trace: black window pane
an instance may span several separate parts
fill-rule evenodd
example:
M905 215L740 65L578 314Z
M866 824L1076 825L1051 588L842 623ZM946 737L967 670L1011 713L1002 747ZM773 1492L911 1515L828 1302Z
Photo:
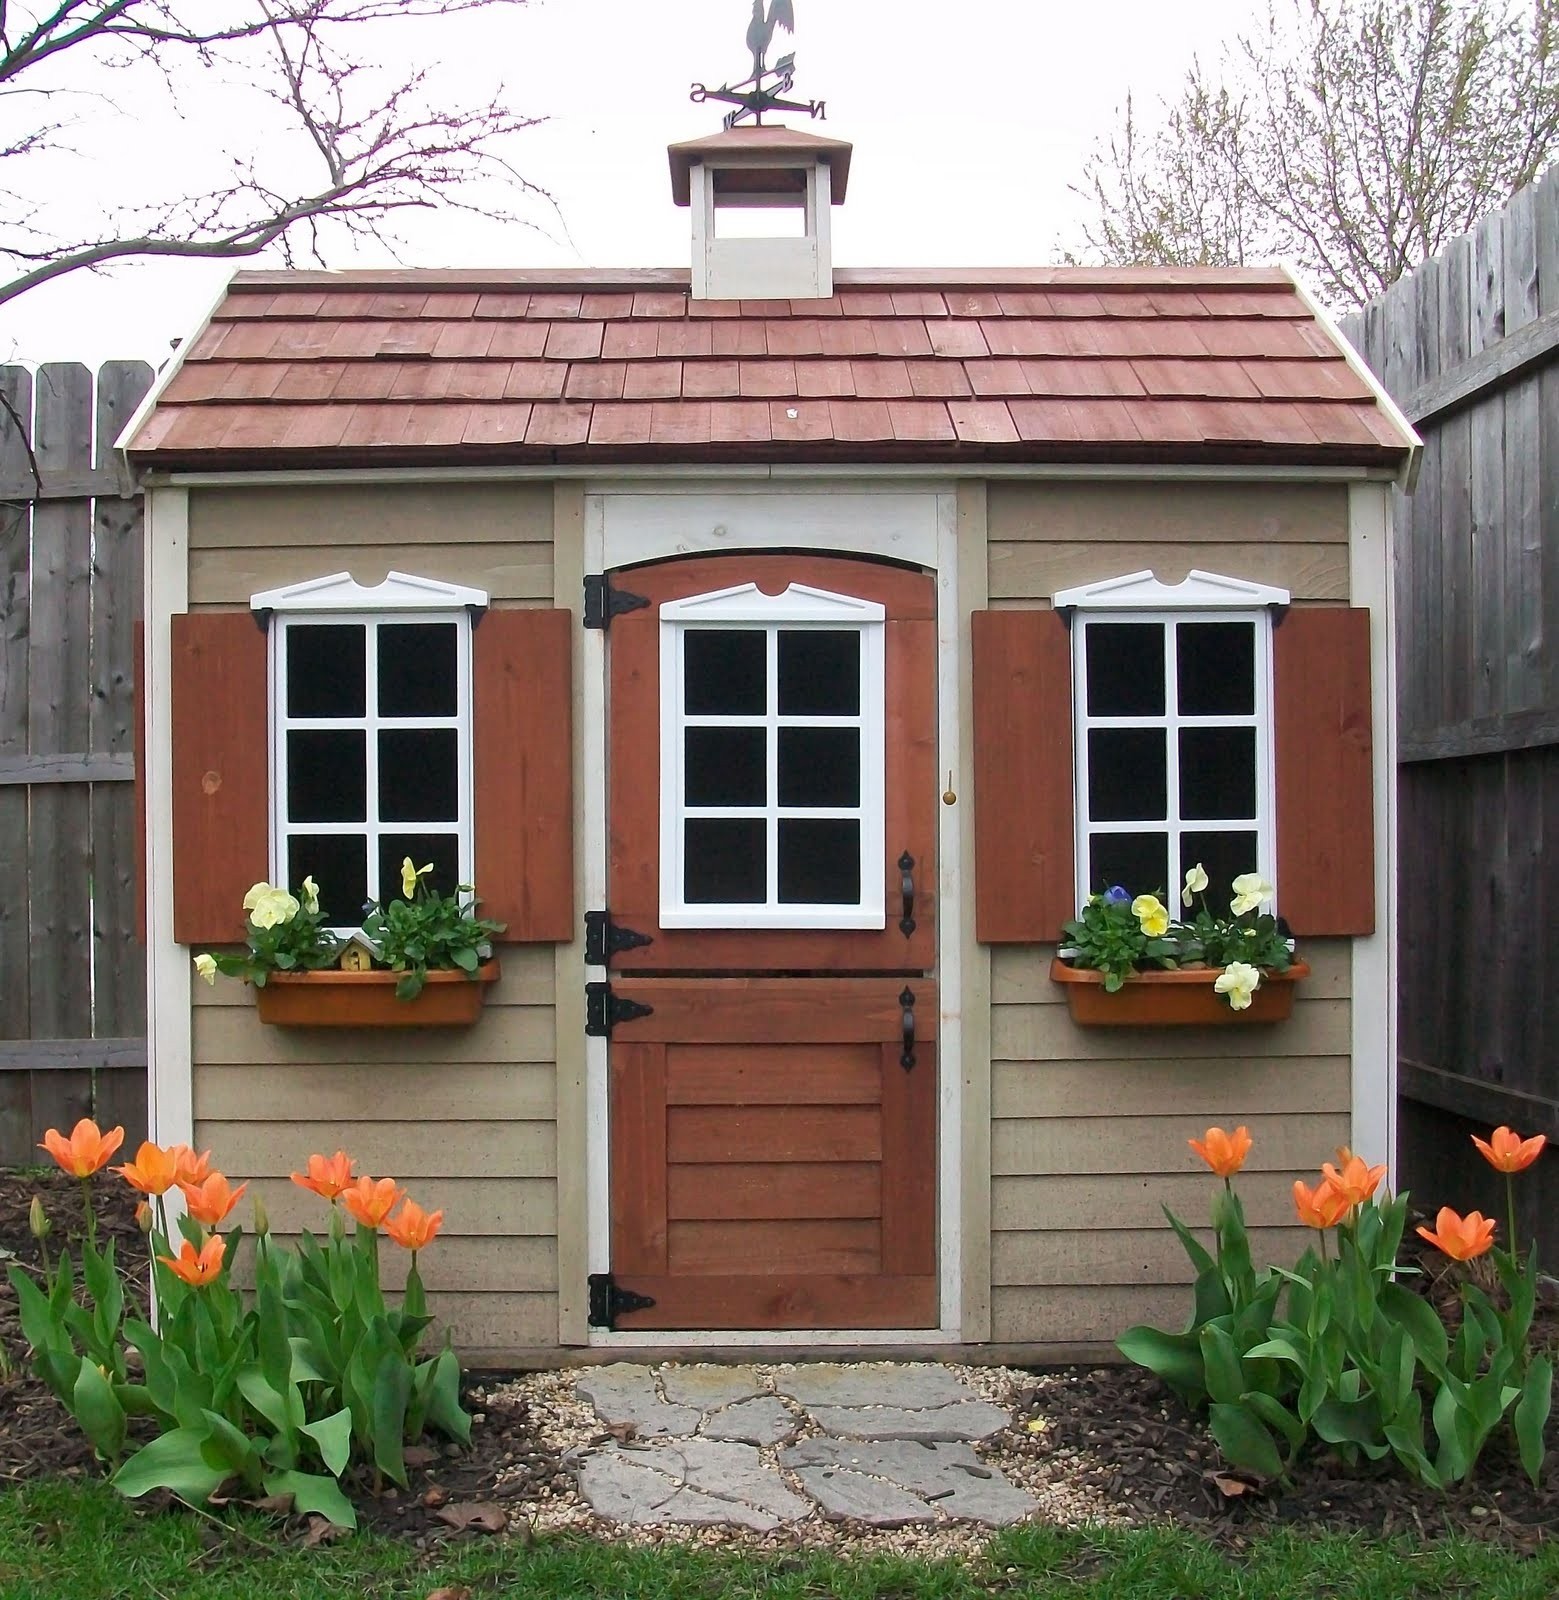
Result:
M433 871L422 880L432 889L445 894L453 893L459 886L458 841L454 834L381 834L379 854L380 898L386 903L403 896L402 863L409 857L417 870L432 863Z
M750 805L761 806L767 803L767 734L764 728L718 728L694 727L685 729L685 803L692 806Z
M735 904L762 903L767 899L765 829L764 819L703 818L685 820L684 900L690 904L730 903Z
M688 629L684 636L685 711L689 714L740 715L761 714L766 711L767 638L763 631Z
M1162 729L1111 729L1091 729L1088 734L1089 780L1089 815L1093 821L1138 820L1163 820L1167 815L1167 770L1166 735Z
M361 921L364 903L367 899L367 844L362 836L338 835L292 835L288 842L287 883L292 893L298 894L305 877L312 876L318 889L321 909L330 923L336 926L357 926Z
M1256 800L1254 728L1184 728L1179 732L1180 764L1180 812L1182 819L1254 819Z
M782 715L857 715L860 711L860 674L861 634L855 630L781 630L778 637L778 709Z
M1132 897L1146 893L1158 894L1168 906L1168 835L1152 833L1113 834L1093 834L1090 839L1088 889L1093 894L1114 886L1124 887Z
M782 728L779 732L779 803L784 806L853 807L860 805L860 733L855 727L845 728Z
M457 714L457 628L453 623L381 624L377 637L379 713L387 717L451 717Z
M361 730L292 730L287 732L287 817L291 822L360 822L366 820L366 734Z
M458 819L458 776L457 733L455 729L381 730L378 735L379 781L380 821L453 821Z
M1228 913L1232 896L1232 882L1236 876L1257 870L1257 835L1252 831L1210 832L1186 832L1181 835L1181 860L1177 882L1183 884L1185 872L1200 862L1208 876L1209 886L1205 899L1208 907L1218 916ZM1200 898L1195 909L1202 908Z
M361 624L319 625L291 625L286 626L287 714L293 717L362 717L365 713L365 627Z
M1162 624L1132 623L1086 624L1086 693L1088 713L1093 716L1163 715L1165 711L1164 642Z
M778 900L787 904L855 905L860 901L860 823L845 819L781 819L778 825Z
M1255 708L1254 656L1254 624L1247 622L1185 623L1177 627L1177 664L1178 710L1184 715L1251 715Z

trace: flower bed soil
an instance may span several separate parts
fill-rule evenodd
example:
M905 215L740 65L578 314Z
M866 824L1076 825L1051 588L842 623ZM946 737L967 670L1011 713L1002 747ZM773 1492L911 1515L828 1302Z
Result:
M1261 1530L1284 1526L1431 1537L1451 1530L1529 1550L1559 1532L1559 1417L1550 1422L1549 1480L1535 1491L1504 1444L1490 1445L1471 1484L1446 1494L1417 1487L1393 1473L1348 1474L1330 1457L1311 1457L1281 1496L1257 1489L1223 1467L1205 1429L1152 1376L1131 1367L1057 1369L1025 1376L1014 1393L1001 1397L1015 1409L1015 1425L989 1452L1023 1482L1065 1484L1076 1499L1096 1505L1101 1519L1123 1526L1173 1521L1237 1549ZM467 1377L467 1405L475 1417L470 1450L435 1443L408 1451L411 1488L374 1494L366 1481L349 1485L363 1525L425 1546L508 1527L511 1536L544 1510L574 1500L555 1427L542 1430L525 1397L526 1382L474 1374ZM0 1485L43 1475L94 1476L102 1470L68 1415L27 1371L14 1294L0 1275L0 1337L10 1365L0 1364ZM26 1226L30 1200L41 1193L56 1228L49 1245L82 1226L80 1186L53 1172L45 1174L0 1173L0 1267L15 1262L36 1266L39 1251ZM133 1219L134 1196L117 1184L95 1186L100 1235L114 1238L121 1268L139 1296L145 1281L147 1252ZM1423 1286L1438 1303L1455 1293L1440 1258L1431 1256ZM1559 1306L1540 1311L1538 1341L1559 1349ZM804 1525L793 1532L797 1543L808 1539Z

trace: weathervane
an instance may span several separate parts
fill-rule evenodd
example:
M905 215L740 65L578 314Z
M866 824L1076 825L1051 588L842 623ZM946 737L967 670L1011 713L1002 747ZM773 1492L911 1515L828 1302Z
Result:
M752 0L752 15L745 40L754 58L750 78L712 90L700 82L693 83L689 99L698 104L710 99L726 102L736 108L724 116L723 125L729 130L751 115L755 126L761 126L764 111L787 110L803 112L815 119L826 119L826 101L802 102L781 98L793 88L795 54L782 55L772 67L766 66L766 58L776 27L794 34L794 13L792 0L769 0L767 11L763 0Z

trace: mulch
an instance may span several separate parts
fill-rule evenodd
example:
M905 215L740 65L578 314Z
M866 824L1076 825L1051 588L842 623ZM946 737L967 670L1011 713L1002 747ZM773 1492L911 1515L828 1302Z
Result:
M1543 1487L1534 1489L1501 1439L1490 1443L1471 1482L1447 1493L1421 1488L1388 1471L1349 1471L1327 1454L1309 1455L1282 1494L1248 1484L1224 1467L1203 1424L1151 1375L1129 1366L1037 1373L1034 1388L1019 1398L1015 1448L1050 1457L1130 1523L1173 1521L1238 1550L1254 1535L1279 1527L1426 1537L1455 1532L1529 1551L1559 1531L1559 1416L1551 1421L1549 1470ZM424 1547L524 1524L529 1510L569 1489L571 1480L557 1451L543 1443L522 1400L502 1399L491 1375L472 1373L466 1377L467 1407L475 1417L470 1449L432 1441L408 1451L409 1489L375 1492L366 1480L349 1485L363 1525ZM0 1485L46 1475L95 1476L103 1469L63 1408L28 1371L14 1292L0 1279L0 1440ZM40 1253L27 1228L32 1195L40 1193L54 1225L50 1248L83 1227L80 1186L58 1174L0 1174L0 1266L37 1267ZM134 1224L134 1196L116 1185L95 1186L100 1238L113 1237L128 1293L143 1298L147 1267L145 1241ZM1436 1258L1423 1286L1439 1302L1454 1296L1454 1286ZM1559 1307L1545 1306L1537 1331L1540 1342L1559 1348ZM318 1537L322 1529L298 1525L302 1537ZM1042 1418L1044 1427L1031 1433L1022 1423Z

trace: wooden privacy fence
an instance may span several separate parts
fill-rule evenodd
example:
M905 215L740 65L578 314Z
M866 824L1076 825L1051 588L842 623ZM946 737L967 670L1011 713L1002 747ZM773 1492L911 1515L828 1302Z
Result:
M1490 1177L1467 1141L1472 1127L1503 1123L1559 1141L1559 985L1547 972L1559 926L1559 167L1344 324L1344 330L1423 435L1426 447L1415 494L1397 504L1397 604L1400 731L1400 1024L1401 1155L1404 1180L1426 1201L1437 1195L1453 1204ZM1559 1157L1549 1155L1517 1189L1527 1213L1524 1236L1542 1235L1549 1266L1559 1254ZM1503 1200L1490 1183L1477 1197L1485 1200Z
M145 1136L146 1050L144 959L137 932L135 815L132 790L135 701L133 637L142 604L142 515L114 463L112 445L152 380L144 362L109 362L96 375L76 364L0 367L0 1165L32 1164L42 1131L89 1115L125 1125L128 1142Z

